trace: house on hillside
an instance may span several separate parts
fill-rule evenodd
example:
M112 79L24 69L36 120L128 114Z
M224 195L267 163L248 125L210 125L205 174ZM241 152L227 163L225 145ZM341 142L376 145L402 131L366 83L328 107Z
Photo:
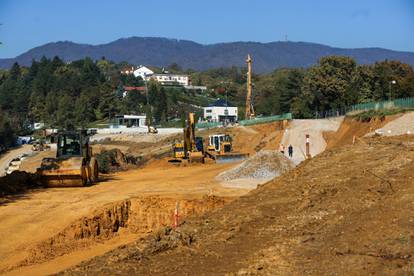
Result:
M155 73L152 70L145 66L141 65L136 68L133 73L135 77L140 77L144 80L148 80L148 78L152 76Z
M203 108L204 112L204 120L211 122L237 122L238 118L238 108L226 100L220 99Z
M110 128L121 128L140 127L145 127L146 125L146 115L116 115L112 124L110 124Z
M189 84L189 77L188 75L174 74L164 73L162 74L153 74L150 78L162 84L163 85L173 85L175 84L183 86L188 86Z

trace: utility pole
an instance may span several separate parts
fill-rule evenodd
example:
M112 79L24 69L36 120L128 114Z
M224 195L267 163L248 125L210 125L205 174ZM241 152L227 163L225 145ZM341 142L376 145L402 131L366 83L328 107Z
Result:
M248 54L246 62L247 64L248 69L247 76L247 89L246 102L246 106L245 119L252 119L254 116L254 112L252 102L252 75L251 77L252 71L252 60L250 55Z
M146 73L144 73L144 81L146 93L146 100L147 104L146 111L146 120L147 122L148 132L150 132L150 129L152 125L152 116L151 107L149 101L149 95L147 82Z

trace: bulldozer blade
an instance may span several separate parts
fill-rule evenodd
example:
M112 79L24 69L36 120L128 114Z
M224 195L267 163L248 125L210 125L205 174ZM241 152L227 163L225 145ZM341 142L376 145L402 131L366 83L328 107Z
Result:
M185 160L183 159L175 158L173 159L169 159L168 162L171 163L181 163Z
M230 154L223 154L215 155L215 159L216 163L222 164L223 163L228 163L239 162L244 160L248 158L249 154L241 153L232 153Z

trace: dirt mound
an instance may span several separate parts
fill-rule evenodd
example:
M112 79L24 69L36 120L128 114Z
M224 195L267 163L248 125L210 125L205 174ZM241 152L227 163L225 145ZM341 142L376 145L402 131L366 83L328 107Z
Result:
M98 162L99 171L102 173L110 173L127 169L132 166L137 165L141 163L142 159L141 157L136 157L127 153L125 154L120 150L116 148L115 149L103 150L99 153L95 155Z
M270 123L250 126L241 126L226 128L220 128L214 129L204 130L197 132L197 136L202 136L207 143L209 135L222 133L230 135L233 139L233 151L238 152L248 153L252 155L259 151L263 149L277 149L281 140L283 136L283 126L281 122L274 122Z
M221 173L216 177L217 180L222 181L226 181L238 179L270 179L278 176L286 172L294 167L294 164L286 157L281 153L276 151L268 150L262 150L258 152L258 153L244 161L244 162L234 168Z
M414 204L414 137L405 136L394 138L370 138L361 143L328 150L269 183L230 203L213 213L189 220L176 231L167 231L162 235L155 235L142 242L129 245L82 264L65 272L71 274L187 275L344 275L406 275L414 273Z
M0 177L0 197L2 197L15 194L22 193L29 189L42 187L39 183L38 179L36 175L20 171L14 171L9 175L3 176L5 177Z

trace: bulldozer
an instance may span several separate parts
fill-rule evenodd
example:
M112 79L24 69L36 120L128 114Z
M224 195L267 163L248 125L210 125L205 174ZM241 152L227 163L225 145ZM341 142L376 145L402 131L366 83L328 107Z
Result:
M194 113L189 112L187 118L186 125L183 130L183 140L174 142L172 149L173 154L173 158L168 161L171 162L181 162L186 160L190 163L197 162L205 163L204 154L204 142L202 137L195 137L195 124Z
M224 163L237 162L246 159L249 155L245 153L241 153L233 152L232 139L230 135L226 134L215 134L209 136L207 150L205 153L207 156L216 161L216 163Z
M47 187L80 187L97 182L99 178L98 163L96 159L92 155L92 150L89 141L89 136L86 131L82 130L83 131L62 131L57 133L57 147L56 158L43 158L40 168L37 171L43 185Z

